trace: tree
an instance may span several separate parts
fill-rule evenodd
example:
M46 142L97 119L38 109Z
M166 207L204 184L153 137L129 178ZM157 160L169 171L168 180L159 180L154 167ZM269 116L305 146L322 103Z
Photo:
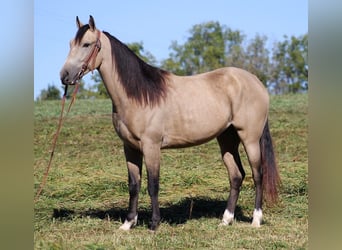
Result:
M186 75L191 75L200 73L224 66L225 62L225 53L224 34L223 27L217 22L209 22L201 24L195 25L190 29L190 36L184 45L180 45L175 41L173 41L170 47L173 50L170 54L170 59L164 60L162 64L164 68L177 74Z
M38 98L38 100L60 100L61 98L61 94L59 89L53 85L48 84L47 90L45 89L41 90L41 92Z
M229 66L241 68L245 68L245 62L246 54L244 50L243 43L245 39L245 35L240 31L239 30L235 30L235 31L229 28L225 30L225 51L226 61L225 66Z
M191 36L190 37L185 45L186 56L190 56L190 61L194 70L193 74L205 72L210 70L224 66L225 60L224 61L225 55L224 38L223 29L219 23L220 22L208 22L203 24L195 25L193 27L190 31Z
M266 36L261 36L257 34L255 38L251 40L251 41L247 47L245 57L244 68L248 71L256 75L260 80L266 87L270 77L270 69L269 52L266 46L267 38Z
M225 26L220 25L220 23L211 21L193 26L190 30L190 36L182 46L175 41L173 41L170 47L171 53L169 54L170 58L163 61L162 67L176 74L183 75L191 75L205 72L225 66L230 66L243 67L244 58L244 51L242 45L245 36L240 31L229 29Z
M272 78L273 88L275 93L296 93L302 91L306 91L308 88L308 63L307 59L308 47L308 38L307 34L299 37L292 36L290 39L286 36L284 36L284 41L277 43L274 48L273 55L273 63Z
M183 46L178 44L177 41L172 41L170 46L169 48L174 51L169 54L169 58L163 61L162 62L162 68L163 68L178 75L191 75L192 73L192 68L188 64L186 61L186 57L183 55L185 54Z

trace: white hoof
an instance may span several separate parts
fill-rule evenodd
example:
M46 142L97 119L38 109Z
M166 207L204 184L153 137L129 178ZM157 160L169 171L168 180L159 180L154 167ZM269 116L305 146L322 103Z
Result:
M259 227L261 226L262 218L262 210L260 209L255 209L253 213L253 217L252 226L255 227Z
M137 215L136 215L133 220L130 221L126 220L125 221L119 228L121 230L127 231L131 229L131 227L135 226L137 223Z
M230 225L233 223L234 219L234 214L230 212L226 209L223 215L223 217L222 221L219 225L219 226L223 226Z

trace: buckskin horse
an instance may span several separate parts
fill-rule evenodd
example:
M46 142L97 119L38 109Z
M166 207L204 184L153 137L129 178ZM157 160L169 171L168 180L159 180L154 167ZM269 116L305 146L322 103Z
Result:
M90 16L89 23L83 25L76 16L77 32L75 38L71 40L69 54L60 73L61 82L65 85L74 85L87 73L97 69L101 76L112 101L112 120L116 132L123 142L128 171L129 199L129 210L126 218L120 229L127 230L136 225L138 215L137 210L139 189L140 191L143 157L147 169L148 191L152 206L152 218L149 226L150 230L156 230L161 220L158 199L161 149L195 146L216 138L219 144L223 161L227 169L230 183L230 192L221 225L233 224L234 212L245 173L239 156L238 147L241 141L245 149L252 172L255 188L255 206L251 226L260 227L262 220L262 200L273 202L278 197L277 187L280 180L276 164L268 122L269 97L266 89L256 76L244 70L233 67L227 67L192 76L178 76L148 64L139 58L124 44L107 32L102 32L96 28L94 18Z

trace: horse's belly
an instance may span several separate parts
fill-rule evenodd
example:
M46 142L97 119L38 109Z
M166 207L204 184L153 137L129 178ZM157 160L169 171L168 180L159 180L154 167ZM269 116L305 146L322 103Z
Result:
M191 116L188 117L177 125L171 126L173 127L164 133L162 144L162 148L169 148L186 147L190 146L197 145L207 142L216 137L224 131L230 125L230 121L229 117L225 116L220 116L221 113L213 113L209 115L205 115L201 117Z

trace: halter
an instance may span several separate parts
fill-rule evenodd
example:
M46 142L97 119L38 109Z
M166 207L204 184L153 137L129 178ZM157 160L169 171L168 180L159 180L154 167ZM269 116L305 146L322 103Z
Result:
M87 69L90 62L93 60L92 63L91 68L88 69L90 69L92 73L95 68L95 64L97 55L101 48L101 44L100 37L101 33L98 29L97 32L97 39L93 48L84 62L81 69L76 78L72 83L73 84L74 84L83 77L84 73Z

